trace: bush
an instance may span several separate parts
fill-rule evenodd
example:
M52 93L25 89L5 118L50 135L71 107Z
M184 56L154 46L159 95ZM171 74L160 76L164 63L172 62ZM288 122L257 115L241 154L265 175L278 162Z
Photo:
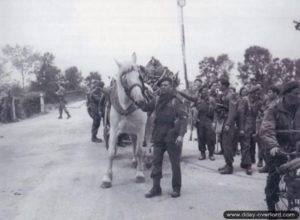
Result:
M40 99L39 94L33 93L29 93L22 97L21 103L20 105L24 112L27 117L29 117L35 114L41 113L40 112Z

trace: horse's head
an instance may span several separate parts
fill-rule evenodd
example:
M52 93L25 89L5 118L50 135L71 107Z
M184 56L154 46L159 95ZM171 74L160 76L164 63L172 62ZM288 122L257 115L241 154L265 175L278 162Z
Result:
M121 63L117 61L116 62L119 68L118 80L125 91L126 95L134 102L138 105L143 103L145 101L144 98L144 92L145 88L142 76L141 75L139 68L136 64L136 54L134 53L132 54L132 58L131 62Z

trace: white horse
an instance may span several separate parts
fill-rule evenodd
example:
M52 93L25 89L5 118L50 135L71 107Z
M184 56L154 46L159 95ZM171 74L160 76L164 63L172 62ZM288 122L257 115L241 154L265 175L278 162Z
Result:
M135 178L137 183L145 182L143 162L143 151L142 146L144 137L147 118L147 114L138 108L137 105L145 101L144 96L144 90L145 88L138 68L136 64L136 56L134 52L132 56L132 61L120 64L117 60L116 62L119 68L119 71L117 75L115 84L111 91L110 97L112 105L111 104L110 117L109 146L108 151L109 155L108 168L102 180L102 188L109 188L112 186L113 170L112 172L113 161L116 150L117 138L119 134L124 133L134 136L133 140L134 150L134 157L133 162L137 164L136 169L137 169Z

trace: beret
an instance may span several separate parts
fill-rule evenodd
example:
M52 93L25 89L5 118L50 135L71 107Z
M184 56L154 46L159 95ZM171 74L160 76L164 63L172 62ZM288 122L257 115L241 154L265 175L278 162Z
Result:
M161 83L165 81L167 81L172 85L173 85L173 81L170 77L166 77L162 79L158 82L158 84L156 85L161 86Z
M296 81L290 81L286 83L285 83L282 88L282 92L281 90L282 95L285 95L289 93L295 89L300 88L300 83Z

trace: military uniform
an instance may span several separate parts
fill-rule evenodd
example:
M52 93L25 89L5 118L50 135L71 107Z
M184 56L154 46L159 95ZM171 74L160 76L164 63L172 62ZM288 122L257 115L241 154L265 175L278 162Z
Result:
M198 143L198 147L203 159L205 158L206 144L209 154L209 158L211 158L211 160L214 160L213 156L215 149L215 143L216 139L215 138L216 136L215 132L212 127L213 115L213 110L211 105L210 104L208 99L203 99L202 97L196 104L196 105L198 112L197 120L196 127L197 125Z
M233 167L235 148L236 148L235 144L235 137L237 129L236 128L237 103L232 97L233 97L232 91L231 93L229 89L228 89L223 92L223 93L217 100L216 110L219 118L222 118L224 122L221 134L221 144L223 151L225 161L226 165L218 170L222 174L232 173Z
M103 115L103 109L100 102L101 102L103 94L102 89L98 87L93 87L90 91L87 96L87 110L90 116L93 120L91 132L91 140L95 142L102 142L102 140L97 138L98 129L99 129L101 121L101 119Z
M198 142L198 148L201 153L200 160L205 159L206 157L205 150L206 152L206 144L208 149L211 160L214 160L213 153L214 155L216 137L215 139L215 132L212 127L213 115L213 106L210 102L209 98L207 96L203 98L199 92L197 92L196 96L189 95L183 92L179 93L185 98L195 103L195 106L197 110L196 123Z
M158 106L159 101L162 96L162 94L156 101L154 100L143 108L144 111L150 111L154 110L154 126L152 136L152 142L154 143L153 162L152 161L153 168L151 174L151 178L153 178L154 186L160 185L160 180L162 177L162 172L163 156L166 150L169 156L172 168L172 186L174 191L180 192L181 186L181 174L180 161L182 146L175 144L177 137L179 136L183 137L186 131L187 123L187 113L185 107L181 101L175 96L171 95L163 105Z
M261 107L260 102L251 102L248 96L245 96L240 100L238 108L238 116L239 114L238 121L239 129L244 132L242 136L240 137L241 151L241 167L247 169L247 174L252 174L251 167L253 160L253 152L255 152L255 142L254 137L256 133L256 119L259 111Z
M58 95L59 109L59 119L63 118L62 117L63 110L66 113L68 118L72 117L71 116L68 111L66 107L66 103L67 103L65 99L65 89L61 86L59 86L59 88L57 92L56 93L57 97Z
M274 156L271 155L271 149L279 148L286 152L291 152L295 150L297 144L300 140L300 136L299 133L278 133L277 130L287 130L291 129L300 130L300 105L299 103L289 107L285 102L283 96L283 100L266 110L260 129L260 133L259 134L262 141L266 150L266 160L268 168L268 175L265 189L266 199L267 205L269 210L275 210L275 205L279 200L278 196L280 176L276 169L278 167L287 161L287 159L284 155L277 154ZM300 85L295 83L297 82L289 83L289 84L283 88L283 93L290 90L293 86L299 89Z

